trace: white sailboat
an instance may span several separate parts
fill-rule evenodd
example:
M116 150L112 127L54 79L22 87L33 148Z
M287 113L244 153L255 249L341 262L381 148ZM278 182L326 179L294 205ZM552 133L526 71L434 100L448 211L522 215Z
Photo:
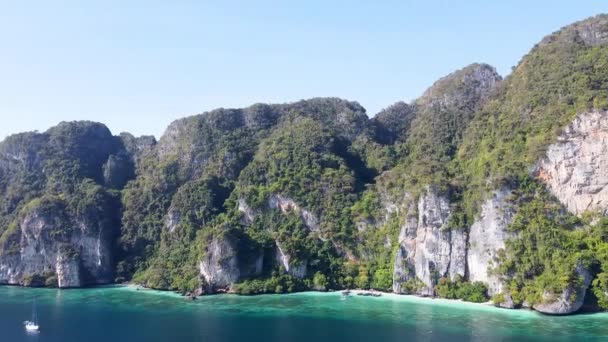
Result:
M39 332L39 326L37 317L36 306L35 302L34 302L32 310L32 320L30 321L25 321L24 324L26 331L34 333Z

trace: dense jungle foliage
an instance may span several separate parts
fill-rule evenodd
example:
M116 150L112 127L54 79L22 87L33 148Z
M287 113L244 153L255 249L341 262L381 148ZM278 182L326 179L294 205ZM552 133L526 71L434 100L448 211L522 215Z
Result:
M335 98L318 98L280 105L257 104L243 109L219 109L173 122L158 142L152 137L113 136L104 125L90 122L62 123L42 133L35 132L12 135L0 143L0 258L20 253L21 223L31 213L51 214L55 223L47 234L58 243L67 243L77 221L94 221L111 228L107 238L112 240L116 282L132 281L154 288L192 292L202 287L201 261L211 258L209 247L214 241L228 239L236 246L238 263L251 264L259 258L263 267L238 270L240 279L232 290L240 294L283 293L310 289L321 290L356 288L392 291L395 258L410 206L430 186L450 200L449 222L441 228L467 230L479 216L481 203L495 190L508 187L515 215L509 227L510 236L493 272L503 279L515 304L541 302L547 293L556 295L582 282L576 267L588 269L593 279L589 292L601 308L608 309L608 219L596 211L577 216L567 211L533 174L533 167L576 115L589 110L608 110L608 43L596 40L608 33L607 16L598 16L583 23L602 34L592 39L575 24L550 35L532 49L504 80L487 64L472 64L437 81L418 100L391 105L370 119L360 104ZM433 290L436 296L479 302L488 300L488 290L483 283L470 283L463 277L456 279L441 278ZM54 274L29 279L29 283L55 284ZM222 272L237 269L228 258L217 261ZM409 284L413 293L421 281L415 278ZM505 300L503 293L494 300Z

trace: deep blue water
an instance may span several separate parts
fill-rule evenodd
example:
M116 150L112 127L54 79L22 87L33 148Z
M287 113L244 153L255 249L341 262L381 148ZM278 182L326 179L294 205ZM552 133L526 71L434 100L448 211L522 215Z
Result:
M385 296L381 298L353 297L343 301L337 293L322 294L312 293L242 297L229 295L207 296L193 302L172 294L122 287L109 287L73 290L31 289L12 287L0 287L0 341L83 341L87 342L108 341L294 341L318 342L331 341L593 341L608 340L608 314L581 315L564 317L548 317L529 311L512 311L483 306L403 296ZM41 332L33 335L25 333L22 322L30 317L34 298L36 302Z

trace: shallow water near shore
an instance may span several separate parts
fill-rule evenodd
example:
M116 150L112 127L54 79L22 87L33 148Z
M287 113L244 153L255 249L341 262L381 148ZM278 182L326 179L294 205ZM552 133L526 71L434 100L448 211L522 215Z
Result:
M193 302L173 293L147 290L138 291L132 287L111 286L98 288L65 290L0 287L0 341L230 341L433 341L599 341L608 339L608 314L579 315L564 317L551 317L524 310L506 310L482 305L404 296L388 295L378 298L354 296L342 301L340 293L305 293L246 297L231 295L205 296ZM36 302L41 332L33 335L25 332L22 322L30 318L34 298Z

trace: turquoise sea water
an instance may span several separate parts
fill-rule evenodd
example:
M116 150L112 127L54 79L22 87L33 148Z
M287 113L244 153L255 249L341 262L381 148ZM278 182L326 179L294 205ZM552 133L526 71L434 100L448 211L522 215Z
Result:
M608 340L608 314L581 315L565 317L548 317L529 311L513 311L478 305L391 295L379 298L357 297L341 300L340 293L308 293L246 297L227 295L210 296L191 301L170 293L145 290L138 291L128 287L107 287L73 290L31 289L15 287L0 287L0 341L83 341L87 342L112 341L302 341L310 342L339 341L591 341ZM21 321L31 318L31 308L35 298L41 333L32 335L25 332Z

